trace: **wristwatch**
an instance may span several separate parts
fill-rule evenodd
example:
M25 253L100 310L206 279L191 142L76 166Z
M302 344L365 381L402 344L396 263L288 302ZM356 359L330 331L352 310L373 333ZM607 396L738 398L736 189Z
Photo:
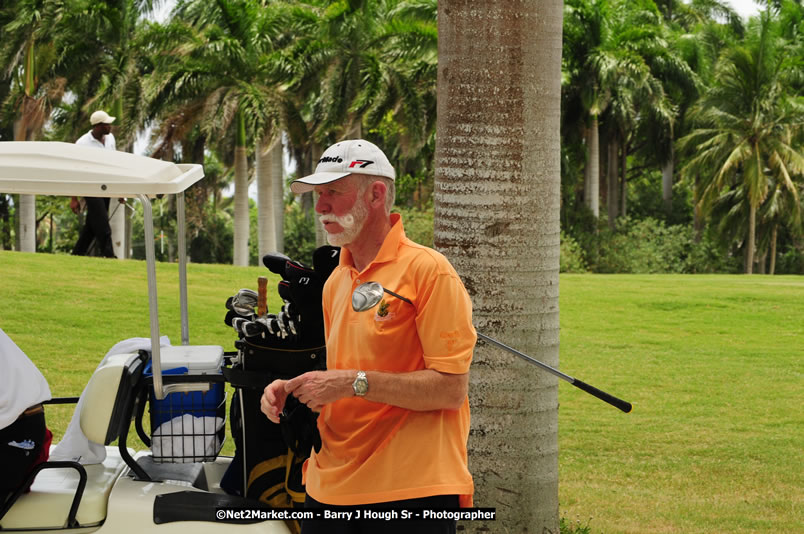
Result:
M361 397L366 395L368 391L368 383L366 373L363 371L357 371L357 374L352 386L356 396L360 396Z

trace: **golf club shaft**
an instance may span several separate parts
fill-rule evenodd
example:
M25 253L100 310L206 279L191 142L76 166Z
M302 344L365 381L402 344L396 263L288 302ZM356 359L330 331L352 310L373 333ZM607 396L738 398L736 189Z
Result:
M600 390L582 381L561 372L556 369L521 352L484 334L477 332L478 337L535 365L580 389L617 408L628 414L632 409L632 405L629 403ZM398 294L383 287L379 284L373 282L362 285L376 284L384 292L415 306L412 301ZM371 307L376 306L376 301L369 306Z
M627 402L600 390L584 382L559 371L556 369L521 352L484 334L477 332L478 337L531 363L556 376L568 382L574 386L621 410L628 414L632 409L632 405Z

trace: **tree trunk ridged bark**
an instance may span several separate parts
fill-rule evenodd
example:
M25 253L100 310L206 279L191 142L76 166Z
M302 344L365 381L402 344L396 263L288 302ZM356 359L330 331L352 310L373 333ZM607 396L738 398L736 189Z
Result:
M235 191L234 210L235 214L234 227L234 241L233 264L239 266L247 266L249 263L249 252L248 248L249 232L248 172L248 167L246 150L246 146L237 146L235 149Z
M662 167L662 192L663 202L665 209L668 214L672 212L672 193L674 169L674 160L673 157Z
M585 194L586 204L597 219L599 217L600 175L599 127L598 119L596 115L593 118L592 125L588 131L588 148L589 154L588 161L589 187Z
M628 143L624 142L621 149L619 174L621 177L620 181L621 187L621 194L619 215L624 218L627 214L627 195L628 191L627 174L628 167L627 166Z
M274 193L273 167L274 147L282 144L278 138L273 140L264 137L259 143L256 161L258 221L258 258L262 258L266 254L277 251L275 222L273 197Z
M19 205L17 211L19 239L19 250L23 252L36 252L36 226L35 195L25 195L21 194L19 197Z
M274 229L276 244L276 251L284 253L284 213L285 205L284 201L283 146L280 135L279 141L274 146L272 150L271 163L272 196L271 200L273 208L274 222Z
M616 219L618 215L619 179L618 162L619 164L618 153L619 149L617 139L612 136L608 141L608 147L607 194L607 206L608 222L609 228L613 230L615 226Z
M755 253L756 231L756 208L752 203L750 206L748 235L746 246L745 274L753 274L753 266Z
M769 275L775 275L776 256L777 248L778 226L774 224L772 231L770 249L770 260Z
M559 332L558 281L559 257L560 147L559 128L562 1L552 0L537 3L523 2L441 0L438 7L439 32L438 109L435 190L435 246L449 258L461 276L473 300L475 325L481 330L553 366L558 366ZM476 349L470 377L471 428L469 440L469 463L476 485L475 505L496 507L499 513L496 524L466 523L469 532L558 532L558 506L557 379L496 349L481 345Z

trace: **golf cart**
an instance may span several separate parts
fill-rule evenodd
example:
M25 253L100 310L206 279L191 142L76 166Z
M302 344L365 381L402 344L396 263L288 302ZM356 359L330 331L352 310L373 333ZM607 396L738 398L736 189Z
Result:
M220 346L192 346L189 341L184 204L183 192L203 177L201 165L177 164L129 154L56 142L0 142L0 192L10 194L56 195L139 199L143 207L150 322L150 349L107 355L89 380L77 408L81 432L91 442L105 446L105 460L85 466L76 461L48 461L36 467L30 493L17 493L0 505L0 531L109 532L182 532L190 528L194 534L221 532L279 534L290 532L283 521L239 521L228 524L215 518L218 509L256 510L261 503L224 493L220 482L232 459L218 456L224 438L226 405L222 369L229 363ZM181 333L181 346L160 346L152 211L150 197L177 194ZM126 445L132 423L141 440L153 450L134 451ZM146 432L141 421L147 404L149 408L151 433Z

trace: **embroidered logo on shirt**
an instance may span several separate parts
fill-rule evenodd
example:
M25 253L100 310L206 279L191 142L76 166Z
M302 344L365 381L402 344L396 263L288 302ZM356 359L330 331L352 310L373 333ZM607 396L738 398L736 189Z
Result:
M15 441L8 442L8 446L17 448L25 450L33 450L36 445L32 440L25 440L20 443Z
M375 314L374 319L376 323L385 322L392 320L397 315L390 311L390 306L388 302L383 299L380 303L376 313Z
M380 317L385 317L389 314L388 313L389 304L383 299L380 303L379 308L376 314Z

